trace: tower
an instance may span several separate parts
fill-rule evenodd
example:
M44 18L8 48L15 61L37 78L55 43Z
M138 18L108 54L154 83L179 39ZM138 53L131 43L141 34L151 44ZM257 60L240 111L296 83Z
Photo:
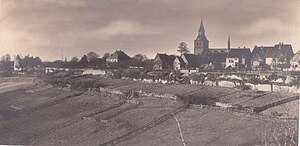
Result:
M230 45L230 35L228 35L228 39L227 48L229 51L231 46Z
M197 55L201 55L205 52L209 50L209 42L206 37L205 35L205 31L202 19L201 18L201 22L200 27L198 33L198 35L195 41L194 42L194 54Z

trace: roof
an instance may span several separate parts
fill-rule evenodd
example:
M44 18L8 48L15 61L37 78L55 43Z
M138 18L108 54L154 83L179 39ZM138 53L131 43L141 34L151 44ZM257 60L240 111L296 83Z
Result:
M206 52L205 54L204 52L202 59L203 57L202 61L203 59L203 63L209 63L214 62L212 63L221 62L226 62L226 58L228 54L228 52Z
M107 59L116 59L127 60L131 59L127 54L120 50L121 51L117 51L109 56Z
M290 59L293 53L292 46L290 44L286 44L280 43L273 46L260 46L262 47L255 46L252 52L253 55L258 54L264 54L266 58L277 58L282 57Z
M107 61L105 59L101 58L91 58L90 62L101 63Z
M299 62L300 60L300 49L291 59L290 61L293 62Z
M184 59L188 62L184 62L187 64L192 67L197 67L201 65L202 57L198 55L190 54L183 54L183 56L181 57L186 58Z
M255 54L254 56L253 54L253 59L251 60L260 62L264 61L263 57L259 54Z
M239 57L237 58L241 57L246 58L251 58L251 52L249 48L239 48L235 49L230 49L230 51L228 53L227 57L230 58L235 58Z
M211 48L210 47L209 52L229 52L229 49L227 48Z
M154 58L158 58L157 57L161 60L159 61L166 62L173 62L176 56L174 55L161 54L157 53L157 56Z
M199 33L202 32L204 33L205 31L202 19L201 22L200 27L198 31Z
M180 63L184 64L185 63L183 59L181 57L177 56L176 57L174 60L177 58L178 59Z

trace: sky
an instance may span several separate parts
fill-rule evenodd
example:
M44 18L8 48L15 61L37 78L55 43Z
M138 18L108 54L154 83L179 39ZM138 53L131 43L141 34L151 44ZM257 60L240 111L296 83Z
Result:
M68 59L75 56L79 58L91 51L98 53L101 57L104 53L112 53L117 50L122 50L130 56L137 54L144 54L153 59L157 53L179 54L176 50L180 42L186 42L191 52L193 52L193 42L197 36L198 31L202 17L205 28L207 37L209 41L210 48L225 48L227 45L227 37L230 35L232 47L244 47L253 48L254 45L261 46L273 46L280 42L291 44L295 52L300 50L300 0L254 0L0 0L0 56L8 53L12 55L19 54L25 55L38 56L43 60L54 61L65 57Z

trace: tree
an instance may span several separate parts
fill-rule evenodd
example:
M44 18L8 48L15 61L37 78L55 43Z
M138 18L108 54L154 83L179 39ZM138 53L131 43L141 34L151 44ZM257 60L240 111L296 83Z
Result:
M76 56L74 57L72 57L70 61L71 62L78 62L79 60Z
M98 58L100 56L98 54L92 51L88 53L87 56L88 61L89 61L94 58Z
M11 61L11 57L10 54L6 54L2 56L1 59L2 62L7 62Z
M140 62L145 62L143 61L148 60L147 56L145 55L140 54L136 54L133 58Z
M26 68L38 67L39 66L42 64L42 60L38 57L29 56L25 56L21 61L22 66Z
M107 59L110 55L110 53L105 53L103 56L104 59Z
M183 54L186 54L190 52L188 49L189 49L187 46L187 44L183 42L181 42L180 44L179 42L178 50L177 51L181 53L181 57Z

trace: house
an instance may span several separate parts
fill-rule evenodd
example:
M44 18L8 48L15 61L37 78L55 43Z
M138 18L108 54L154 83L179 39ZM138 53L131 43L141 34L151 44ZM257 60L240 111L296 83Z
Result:
M214 69L218 69L219 70L225 68L226 64L226 58L228 54L228 52L223 51L221 52L207 52L203 54L202 59L202 65L205 66L209 66L207 65L212 64L214 68Z
M181 58L182 58L185 64L185 68L190 69L195 69L201 67L201 65L202 57L198 55L190 54L183 54Z
M157 54L153 61L154 64L153 67L154 70L172 69L173 67L173 62L176 57L175 55L170 55L157 53Z
M131 60L131 59L126 53L121 50L120 50L118 51L117 51L109 56L108 58L107 56L106 62L111 63L117 63L119 62Z
M248 66L250 66L252 57L250 49L245 47L243 48L230 49L226 58L226 68L230 67L239 69L246 68Z
M266 66L267 65L271 68L278 68L276 67L282 68L286 68L290 66L290 60L293 56L294 54L292 48L293 47L289 44L286 44L280 43L273 46L260 46L262 47L255 46L252 52L253 57L254 56L257 54L259 54L265 62Z
M252 63L251 61L252 67L252 69L255 70L261 70L265 68L266 64L266 59L265 54L260 53L252 55L253 56L252 59Z
M298 71L299 70L300 72L300 51L299 51L290 59L291 69L293 70L297 70Z
M180 70L184 68L185 67L185 63L181 57L177 56L176 56L173 62L173 66L174 70Z
M109 67L124 68L128 68L132 63L132 59L124 52L120 50L112 54L108 57L106 59L106 65Z
M93 68L105 68L106 66L106 60L102 58L91 58L91 59L88 63L88 67Z

